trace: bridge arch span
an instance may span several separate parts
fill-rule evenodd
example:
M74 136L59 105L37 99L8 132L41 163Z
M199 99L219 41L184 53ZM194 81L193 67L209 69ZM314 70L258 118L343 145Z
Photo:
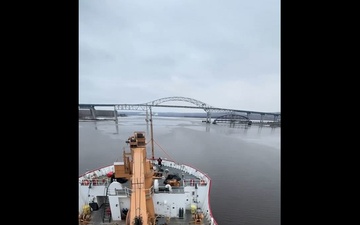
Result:
M156 100L145 103L147 105L151 106L155 106L165 102L175 101L179 101L188 102L193 104L204 109L206 111L208 111L209 108L211 108L213 107L201 101L191 98L185 97L175 96L173 97L168 97L157 99Z

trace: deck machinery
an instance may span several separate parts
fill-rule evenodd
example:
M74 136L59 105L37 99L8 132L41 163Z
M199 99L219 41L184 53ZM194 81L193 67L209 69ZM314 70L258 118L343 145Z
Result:
M127 142L130 144L130 152L123 152L124 164L122 165L115 165L115 178L130 178L132 191L130 199L131 202L129 210L126 217L126 225L134 224L155 225L156 218L152 195L153 178L154 174L153 166L150 160L147 160L146 155L146 145L144 132L134 132L134 135L130 137Z

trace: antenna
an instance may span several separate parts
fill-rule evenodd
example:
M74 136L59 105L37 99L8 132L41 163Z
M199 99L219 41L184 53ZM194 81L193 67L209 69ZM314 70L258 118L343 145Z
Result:
M151 145L152 155L152 159L154 159L154 147L153 134L153 130L152 115L152 108L150 107L149 106L150 110L150 122L151 132L150 130L151 136Z

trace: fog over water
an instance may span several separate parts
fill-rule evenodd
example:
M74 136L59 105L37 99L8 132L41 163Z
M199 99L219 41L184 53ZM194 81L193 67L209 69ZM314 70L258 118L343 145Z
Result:
M253 125L249 126L239 125L232 127L228 124L207 124L202 122L201 118L159 117L154 116L153 121L155 157L167 158L183 164L190 165L208 174L212 181L210 200L213 215L219 225L235 224L248 225L280 225L280 145L281 127L274 127ZM120 117L117 124L113 121L93 121L79 122L79 175L91 170L122 160L123 147L127 147L125 141L136 131L146 131L147 142L150 142L150 124L146 122L144 116L130 116L128 117ZM151 143L147 143L147 155L151 157Z

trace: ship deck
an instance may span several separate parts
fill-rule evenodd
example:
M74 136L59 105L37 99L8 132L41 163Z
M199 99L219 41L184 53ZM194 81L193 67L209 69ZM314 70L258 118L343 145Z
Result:
M154 193L166 192L166 190L164 182L169 174L171 175L175 175L181 178L179 187L172 186L172 191L177 192L184 192L184 185L186 185L186 182L193 182L198 184L200 183L200 179L190 173L184 171L180 169L164 165L160 167L154 161L153 164L157 167L156 172L162 172L162 176L158 176L159 190ZM111 215L105 216L107 207L104 203L98 206L96 210L91 209L90 218L84 220L79 218L79 225L125 225L126 223L125 219L119 220L112 220ZM193 215L190 210L185 210L183 218L170 218L158 217L156 221L156 225L169 225L173 224L180 225L199 224L201 225L206 224L210 224L205 218L200 222L195 222L193 219ZM130 188L131 183L129 180L122 184L123 188L124 187ZM102 176L97 178L100 180L108 179L108 176Z
M125 225L126 221L125 220L111 221L103 221L103 215L105 206L103 204L98 210L94 211L91 212L91 220L89 221L85 221L83 222L79 221L79 225ZM161 217L157 219L156 224L157 225L169 225L173 224L180 225L184 225L195 224L192 220L192 215L190 211L191 210L185 210L185 215L183 219L179 218L171 218L170 221L167 221L166 218ZM204 225L204 221L200 223L195 223L197 224Z

